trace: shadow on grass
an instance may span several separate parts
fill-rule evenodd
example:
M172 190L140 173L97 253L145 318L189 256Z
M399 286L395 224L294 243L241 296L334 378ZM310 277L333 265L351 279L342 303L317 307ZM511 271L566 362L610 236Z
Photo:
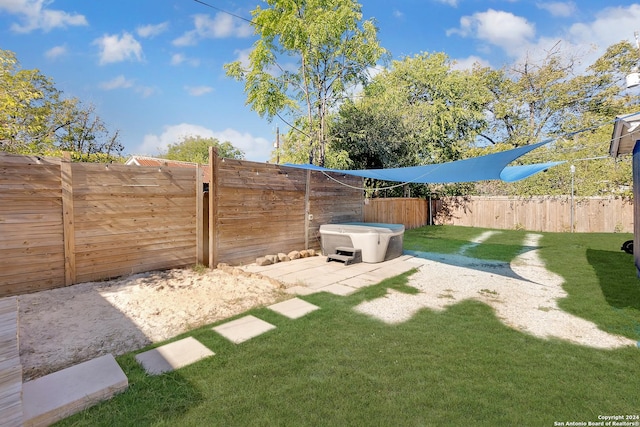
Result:
M193 408L201 404L204 399L201 393L188 378L182 375L183 370L153 376L147 375L137 362L133 353L116 358L129 379L129 386L127 390L111 399L59 422L57 426L72 426L125 425L136 426L156 424L161 421L167 422L171 425L171 420L179 419ZM150 346L140 351L151 348Z
M636 278L633 256L622 252L617 252L589 249L587 249L587 260L594 270L598 279L599 285L608 304L613 307L618 309L631 308L640 311L640 279Z
M455 255L407 250L404 253L420 258L425 259L452 266L453 267L465 268L519 280L526 282L531 282L531 280L521 276L512 270L510 262L490 260L470 257L466 255ZM535 248L523 247L527 250L539 249Z

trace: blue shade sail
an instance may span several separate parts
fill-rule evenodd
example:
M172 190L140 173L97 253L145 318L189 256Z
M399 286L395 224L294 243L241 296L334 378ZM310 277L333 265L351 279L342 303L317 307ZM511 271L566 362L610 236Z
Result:
M511 162L533 150L552 141L547 140L538 143L484 156L444 163L409 167L382 169L354 170L345 170L329 169L309 164L300 165L286 163L284 166L316 171L339 173L386 181L410 183L452 183L471 182L487 180L502 180L508 182L514 182L525 178L564 162L555 162L518 166L506 166Z

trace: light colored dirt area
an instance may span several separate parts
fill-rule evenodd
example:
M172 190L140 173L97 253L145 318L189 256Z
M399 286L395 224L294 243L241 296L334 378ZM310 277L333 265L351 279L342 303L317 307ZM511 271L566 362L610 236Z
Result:
M19 297L19 326L20 354L25 380L32 379L107 353L118 355L141 348L153 342L162 341L199 326L215 322L243 312L254 307L268 305L287 298L277 282L233 268L224 268L199 272L187 268L138 274L109 281L87 283L25 295Z
M408 285L420 290L416 295L389 290L386 296L362 303L354 308L358 311L370 315L388 323L400 323L408 320L420 310L426 308L441 311L452 305L468 299L479 300L493 308L497 316L509 327L544 339L558 338L581 345L605 349L636 345L635 341L628 338L607 333L599 329L594 323L563 311L558 305L558 301L568 295L562 287L563 279L547 270L537 251L540 235L530 234L523 244L523 252L510 263L486 261L468 257L463 255L423 254L425 258L418 272L409 278ZM491 236L482 235L472 246Z

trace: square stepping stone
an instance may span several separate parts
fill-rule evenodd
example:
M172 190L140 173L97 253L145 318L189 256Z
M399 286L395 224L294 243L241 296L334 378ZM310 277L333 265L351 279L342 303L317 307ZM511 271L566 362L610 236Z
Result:
M276 328L275 326L251 315L249 315L233 321L217 326L212 329L229 340L237 344L241 343L268 331Z
M142 366L149 375L156 375L175 370L216 354L193 337L188 337L136 355L136 359Z
M114 394L124 391L128 386L128 379L112 355L108 354L67 368L23 384L23 413L25 426L47 426L87 408L101 401L111 398Z
M336 283L328 286L323 287L317 290L320 292L326 292L331 293L335 295L342 296L347 296L357 291L357 289L351 287Z
M291 319L296 319L316 310L320 308L299 298L294 298L269 306L268 308Z

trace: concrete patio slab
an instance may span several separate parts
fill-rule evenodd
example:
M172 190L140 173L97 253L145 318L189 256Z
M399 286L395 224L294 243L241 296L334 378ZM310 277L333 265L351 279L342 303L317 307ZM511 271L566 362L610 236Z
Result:
M248 315L233 321L211 328L221 335L234 343L238 344L260 335L268 331L276 328L275 326L251 315Z
M340 282L339 284L351 287L352 288L359 289L376 284L377 283L376 279L368 277L364 275L360 275L355 277L349 278Z
M363 287L376 284L387 278L396 276L421 266L423 262L411 254L405 254L394 259L379 263L362 263L347 265L337 262L327 262L325 256L318 256L273 264L268 266L257 266L255 263L241 267L246 271L257 273L277 280L287 286L286 292L296 295L307 295L318 292L326 291L341 295L347 295Z
M136 359L142 366L149 375L156 375L175 370L196 362L207 357L213 356L215 353L194 338L188 337L136 355Z
M269 306L268 308L291 319L296 319L304 316L309 313L319 309L320 307L310 303L298 298L294 298Z
M128 379L112 355L108 354L76 365L23 384L23 413L25 426L47 426L87 408L99 402L110 398L117 393L124 391L128 386Z

